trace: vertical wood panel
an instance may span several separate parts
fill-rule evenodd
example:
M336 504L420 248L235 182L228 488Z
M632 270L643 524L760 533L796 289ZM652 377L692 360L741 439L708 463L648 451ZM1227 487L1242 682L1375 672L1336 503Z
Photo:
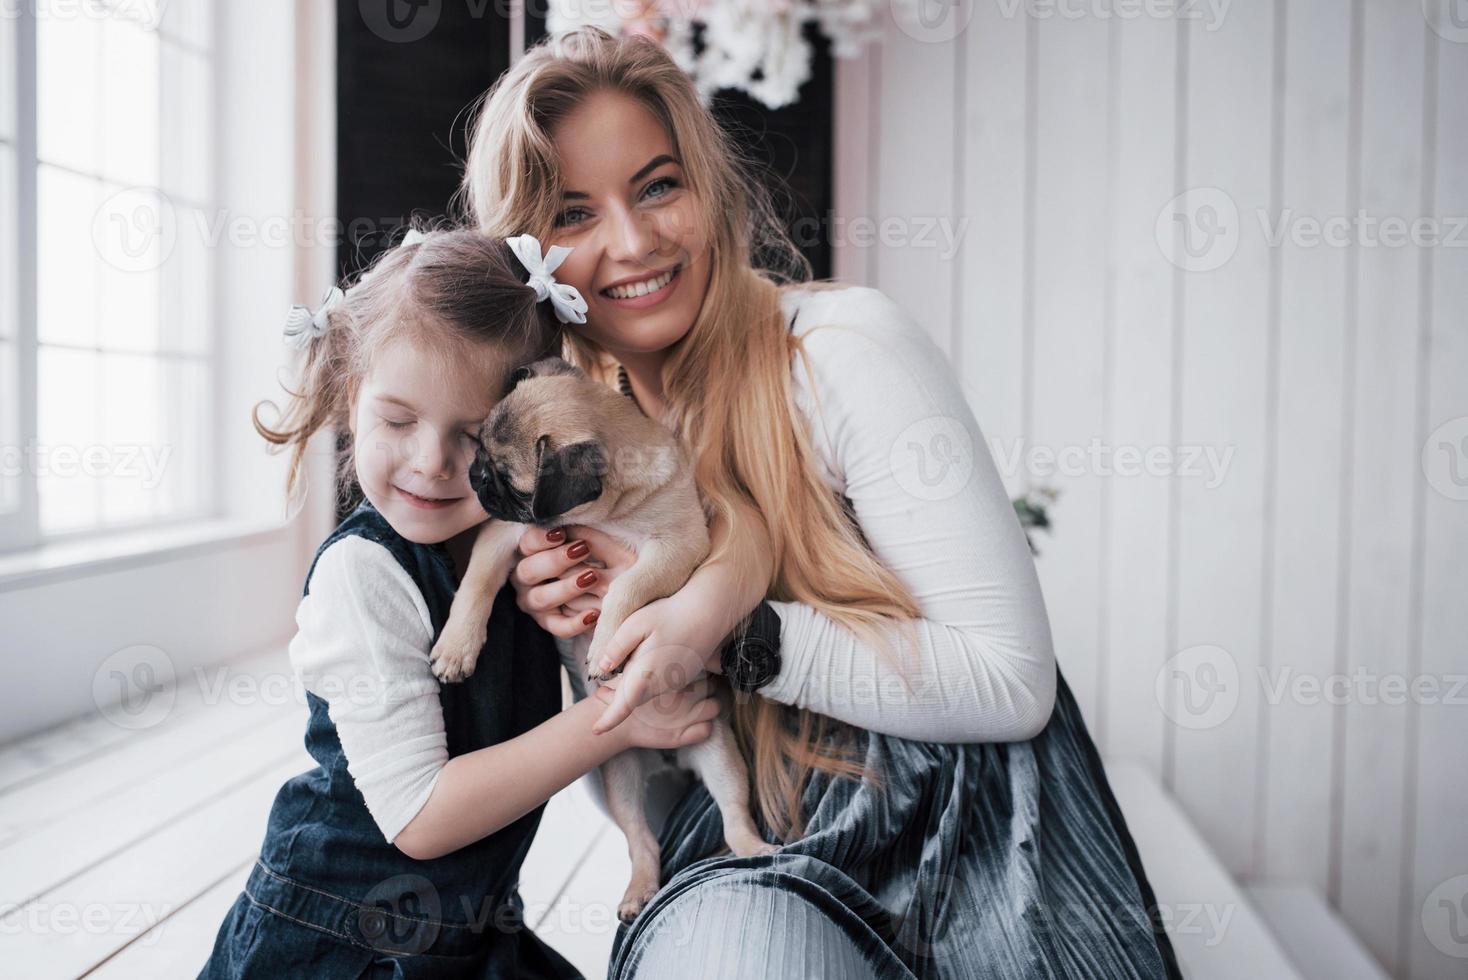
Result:
M1274 63L1273 3L1234 4L1217 30L1208 31L1196 20L1186 22L1188 57L1186 187L1219 189L1237 207L1238 219L1223 218L1225 235L1213 239L1213 248L1235 247L1231 257L1216 269L1186 272L1182 334L1180 443L1186 448L1233 452L1224 480L1214 488L1199 476L1178 476L1177 653L1203 644L1221 647L1237 678L1221 668L1217 679L1202 671L1191 675L1194 689L1222 685L1211 693L1230 709L1194 717L1203 725L1175 726L1172 783L1184 807L1234 874L1251 871L1259 702L1256 674L1261 627L1262 524L1266 455L1267 301L1270 257L1256 216L1270 201L1272 78ZM1208 215L1199 211L1193 221L1200 232L1208 227Z
M1468 415L1468 249L1378 245L1362 248L1266 236L1314 221L1467 215L1468 47L1431 36L1416 5L1360 0L1352 15L1325 0L1276 0L1276 4L1229 5L1223 24L1136 18L1006 16L1002 5L974 5L961 53L912 40L890 24L880 55L848 72L839 109L869 153L846 171L852 140L841 132L842 217L909 217L957 206L970 224L951 275L920 250L876 246L852 264L922 320L941 345L950 335L966 392L992 445L1084 446L1096 434L1107 448L1177 444L1231 454L1221 487L1196 476L1039 478L1064 488L1038 564L1062 663L1108 756L1130 756L1165 771L1184 807L1234 874L1308 884L1330 895L1348 923L1390 970L1415 977L1461 976L1463 960L1446 957L1423 930L1423 905L1443 882L1468 872L1468 840L1459 830L1468 795L1461 778L1468 714L1460 704L1381 705L1353 678L1424 675L1444 698L1464 669L1463 553L1468 552L1468 502L1453 499L1454 474L1468 482L1468 446L1451 427L1434 458L1429 435ZM1226 719L1202 730L1166 722L1152 692L1160 662L1198 643L1223 646L1238 674ZM1204 186L1219 188L1238 210L1229 260L1211 271L1180 271L1166 261L1153 225L1170 196ZM1291 694L1287 684L1299 676L1327 685L1344 674L1349 706ZM1004 472L1013 492L1026 485L1023 468ZM1176 634L1166 643L1170 593ZM1346 234L1381 236L1378 224Z
M1109 407L1108 444L1137 449L1171 445L1174 270L1157 245L1154 227L1159 207L1177 193L1174 171L1177 55L1177 27L1171 20L1146 18L1112 24L1114 141L1110 184L1113 216L1110 232L1113 252L1108 355L1112 365L1106 397ZM1106 589L1102 598L1107 662L1098 729L1104 755L1142 761L1155 776L1161 774L1164 720L1151 680L1168 656L1162 611L1167 605L1170 489L1167 476L1142 474L1115 478L1104 486L1103 526L1108 539Z
M1335 632L1338 614L1336 569L1340 559L1341 478L1346 335L1346 251L1339 247L1293 244L1287 239L1277 246L1278 293L1276 390L1277 414L1273 428L1271 569L1265 664L1273 685L1298 677L1324 678L1335 672ZM1278 215L1318 219L1347 213L1348 106L1350 87L1350 25L1337 0L1290 0L1285 5L1284 77ZM1330 837L1327 833L1336 709L1324 700L1309 704L1286 695L1277 699L1271 686L1266 692L1263 752L1260 762L1261 807L1258 876L1308 884L1324 895L1329 883Z
M855 216L872 214L872 190L870 184L870 165L880 114L874 112L876 58L875 49L869 47L857 58L836 58L835 69L834 109L835 117L833 139L836 164L833 171L834 216L843 222L840 233L832 232L833 277L839 281L857 285L871 285L870 248L853 241L849 223Z
M878 95L880 122L875 175L875 214L862 216L876 223L878 239L873 251L874 284L923 325L941 349L949 350L951 335L953 278L957 264L938 231L940 224L951 227L956 223L954 201L954 140L952 104L958 41L951 39L919 40L891 24L877 53L881 83Z
M1419 463L1416 427L1420 253L1413 246L1366 245L1381 236L1363 229L1361 246L1354 249L1356 293L1350 496L1344 671L1349 677L1361 669L1375 676L1407 674L1413 564L1413 510ZM1408 708L1371 696L1372 688L1356 684L1344 712L1338 900L1344 916L1387 969L1396 973L1399 963L1399 877L1403 859L1404 806ZM1359 207L1374 218L1412 219L1420 206L1424 35L1427 29L1420 6L1367 1L1362 6Z
M1401 915L1407 946L1404 973L1416 980L1443 980L1464 975L1464 961L1432 942L1422 922L1432 924L1433 936L1441 944L1450 911L1438 902L1461 900L1468 875L1468 834L1463 831L1463 815L1468 812L1468 780L1462 779L1464 746L1468 746L1468 693L1459 686L1468 668L1463 653L1463 638L1468 635L1468 604L1463 601L1464 556L1468 554L1468 359L1468 232L1460 225L1468 216L1468 183L1464 179L1463 161L1468 158L1468 116L1462 97L1468 90L1468 44L1443 42L1432 34L1428 39L1437 74L1428 83L1436 86L1433 178L1423 212L1448 218L1447 228L1456 228L1457 246L1433 248L1427 260L1429 355L1425 373L1424 466L1424 544L1421 607L1412 613L1420 618L1420 657L1412 669L1438 684L1437 695L1418 709L1411 774L1416 789L1411 838L1415 843L1409 866L1410 881ZM1463 922L1457 919L1459 940L1463 935Z
M1035 22L1037 64L1034 247L1036 281L1045 284L1034 292L1034 372L1030 410L1032 447L1051 452L1073 473L1037 474L1037 482L1056 486L1062 493L1056 536L1047 542L1038 569L1051 614L1057 656L1086 718L1095 719L1100 681L1098 630L1100 583L1100 476L1091 465L1088 447L1104 438L1105 278L1109 239L1103 202L1106 192L1109 108L1105 83L1109 58L1107 20L1089 16Z
M1001 475L1012 495L1025 490L1024 472L1012 462L1012 451L1024 434L1025 365L1025 271L1027 160L1027 17L1002 17L998 4L976 4L973 21L964 36L966 89L962 130L964 170L959 176L964 214L968 222L958 261L961 283L956 311L959 367L975 415L996 456Z

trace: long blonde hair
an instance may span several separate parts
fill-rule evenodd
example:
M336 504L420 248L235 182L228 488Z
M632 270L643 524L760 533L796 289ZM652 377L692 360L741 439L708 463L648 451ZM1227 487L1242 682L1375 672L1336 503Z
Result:
M490 234L553 236L563 187L551 134L557 123L595 91L615 91L634 97L662 122L704 212L712 268L704 304L689 331L670 347L661 373L667 424L681 437L705 502L729 527L726 543L710 560L722 558L741 534L767 533L774 559L773 581L764 584L769 598L807 603L892 657L887 628L898 619L911 629L921 610L899 579L869 552L859 532L814 466L815 450L791 397L791 368L797 350L810 371L803 344L788 328L781 310L781 290L810 278L810 269L782 228L748 158L741 154L701 102L690 79L654 41L586 28L546 41L531 50L488 91L476 111L460 198L468 219ZM757 697L736 699L734 727L753 767L756 799L767 825L787 842L804 833L800 799L812 770L882 782L852 751L854 731L833 719ZM616 362L598 345L571 330L563 336L565 357L610 384Z

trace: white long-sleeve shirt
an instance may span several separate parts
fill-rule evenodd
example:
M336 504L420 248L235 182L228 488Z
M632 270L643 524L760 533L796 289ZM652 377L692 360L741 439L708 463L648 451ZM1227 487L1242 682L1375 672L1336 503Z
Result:
M942 353L919 326L878 290L851 287L837 290L787 289L783 303L810 355L815 387L806 378L801 357L792 366L793 394L820 456L821 476L834 491L847 495L870 548L905 584L920 606L918 657L905 674L911 695L876 649L810 605L771 601L781 620L782 671L760 694L884 734L940 742L1021 740L1036 735L1048 719L1055 694L1055 665L1048 619L1029 549L977 424ZM389 842L425 804L447 757L442 715L428 658L433 635L425 603L412 581L381 544L347 537L324 550L297 614L298 631L290 655L304 686L326 700L354 780ZM352 694L340 680L360 674L379 679L376 698ZM336 675L330 691L318 679Z
M787 289L782 303L809 355L813 388L798 354L792 367L794 401L808 424L827 485L850 498L859 526L876 556L908 587L923 613L917 624L918 655L904 672L911 694L879 651L812 606L795 602L770 602L780 617L782 670L760 694L879 732L925 741L958 742L1021 740L1037 734L1049 718L1055 695L1055 664L1049 622L1028 544L978 426L945 356L922 329L879 290L850 286L839 290Z

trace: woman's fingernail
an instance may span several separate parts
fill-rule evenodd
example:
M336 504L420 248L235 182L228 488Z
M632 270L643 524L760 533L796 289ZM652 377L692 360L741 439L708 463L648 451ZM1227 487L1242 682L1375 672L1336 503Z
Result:
M565 539L565 532L564 528L557 528L547 532L547 540L553 544L558 544Z
M586 588L597 580L597 574L595 570L588 570L580 575L576 580L577 587Z
M589 553L589 545L584 541L576 541L567 549L567 556L571 558L579 558Z
M599 610L591 610L585 614L582 621L584 625L590 625L598 619L599 615ZM604 665L602 669L606 669Z

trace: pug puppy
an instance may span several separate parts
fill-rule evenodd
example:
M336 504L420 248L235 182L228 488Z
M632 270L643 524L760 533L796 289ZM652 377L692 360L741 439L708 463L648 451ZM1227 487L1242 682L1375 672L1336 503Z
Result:
M480 446L469 474L471 486L491 519L481 528L446 624L430 656L434 675L450 683L471 675L485 639L488 617L516 559L518 541L528 523L548 529L573 524L593 527L626 543L637 555L636 562L609 585L593 632L558 645L577 701L607 676L593 668L619 626L635 611L680 589L711 549L706 520L693 477L675 437L626 398L559 357L549 357L514 370L504 395L480 428ZM664 752L634 748L609 760L600 768L609 811L628 840L633 876L617 909L620 920L631 922L660 887L660 849L646 816L647 777L668 765ZM708 740L672 752L677 765L698 775L719 807L729 848L739 857L771 853L779 848L763 841L750 814L747 771L726 717L719 717Z

